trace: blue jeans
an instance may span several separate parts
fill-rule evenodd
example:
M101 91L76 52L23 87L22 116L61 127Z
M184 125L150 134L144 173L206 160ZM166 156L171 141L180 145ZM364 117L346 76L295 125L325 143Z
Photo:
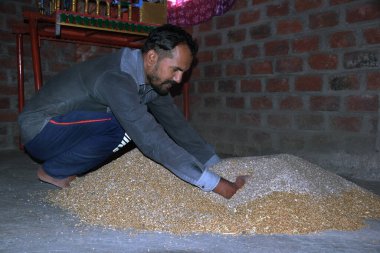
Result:
M120 148L130 141L130 139L113 114L104 112L80 111L74 111L67 114L52 118L37 136L29 142L25 144L25 148L31 156L43 162L43 169L51 176L55 178L65 178L72 175L79 175L89 171L102 164Z

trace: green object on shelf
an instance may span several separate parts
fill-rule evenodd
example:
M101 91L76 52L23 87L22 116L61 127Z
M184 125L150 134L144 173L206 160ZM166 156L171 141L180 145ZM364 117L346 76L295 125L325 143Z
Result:
M74 19L73 15L69 15L68 17L68 21L69 23L73 23Z
M83 19L81 18L83 17L77 16L75 18L76 24L82 24Z
M98 19L97 21L98 27L103 27L103 20L102 19Z
M111 19L103 17L98 17L84 16L73 14L67 13L59 13L59 24L65 24L76 26L83 26L94 29L113 30L117 30L121 32L142 33L148 33L152 31L155 27L148 24L138 23L132 22L120 21L115 19Z
M61 15L61 21L63 22L67 22L67 15L63 13Z

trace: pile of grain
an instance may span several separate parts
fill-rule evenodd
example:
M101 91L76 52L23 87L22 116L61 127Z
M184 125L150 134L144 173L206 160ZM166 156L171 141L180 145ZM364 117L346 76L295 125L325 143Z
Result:
M213 193L206 193L178 179L163 167L148 159L135 149L100 169L74 181L71 188L49 192L48 198L50 202L75 214L85 223L115 228L130 228L139 230L164 231L181 234L198 232L232 234L271 233L280 233L299 234L331 229L342 230L353 230L361 228L367 218L380 218L380 198L339 177L295 156L281 155L262 157L231 158L224 160L212 169L229 180L233 180L239 175L251 175L244 188L237 193L231 200L226 200Z

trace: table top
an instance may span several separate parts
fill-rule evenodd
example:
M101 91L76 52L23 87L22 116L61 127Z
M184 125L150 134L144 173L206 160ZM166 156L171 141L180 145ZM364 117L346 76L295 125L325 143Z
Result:
M56 19L55 15L44 15L38 12L28 11L23 12L24 19L24 23L15 24L12 28L15 33L22 33L26 34L30 33L30 26L31 22L35 24L38 34L41 38L49 40L55 40L96 45L115 47L122 47L141 48L147 35L141 34L137 34L114 31L103 30L87 29L84 27L68 26L62 25L60 28L60 34L56 36Z

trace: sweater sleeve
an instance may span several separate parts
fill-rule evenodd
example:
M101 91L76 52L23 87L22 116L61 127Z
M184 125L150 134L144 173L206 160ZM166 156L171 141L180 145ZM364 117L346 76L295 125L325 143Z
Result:
M151 112L169 135L176 143L198 159L205 167L210 167L221 160L216 154L214 148L203 139L184 117L182 113L174 103L171 95L161 96L149 103L148 106Z
M97 81L95 88L94 95L99 101L109 107L126 132L143 154L158 163L164 166L181 179L206 191L210 191L214 189L219 182L220 178L218 175L209 170L200 162L196 158L170 138L163 128L148 111L147 106L141 102L134 79L129 75L119 71L105 72Z

